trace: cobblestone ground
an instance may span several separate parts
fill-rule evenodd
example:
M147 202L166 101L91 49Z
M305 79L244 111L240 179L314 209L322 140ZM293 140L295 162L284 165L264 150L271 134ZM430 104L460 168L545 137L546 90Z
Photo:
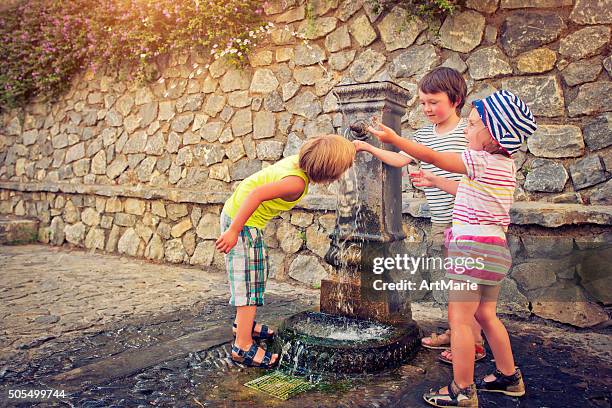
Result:
M244 387L244 383L263 374L261 370L245 368L232 362L229 356L230 335L228 324L234 311L228 307L224 272L175 265L159 265L132 258L88 253L83 251L32 245L0 248L0 343L0 406L37 407L59 406L82 407L146 407L150 406L213 407L420 407L422 393L431 387L447 382L451 374L451 367L438 363L436 352L421 350L414 360L394 370L371 377L351 379L347 382L320 384L317 389L283 402ZM505 318L517 360L527 379L527 396L518 400L497 395L480 395L482 407L611 407L612 350L609 327L596 330L577 330L537 319L521 320ZM271 281L266 306L258 314L260 319L275 325L284 318L300 311L315 308L318 303L318 291ZM443 311L429 304L413 304L413 316L425 332L438 331L445 326ZM50 389L67 389L67 396L48 402L21 402L7 397L9 389ZM476 375L481 376L495 369L490 355L476 367ZM172 353L169 344L188 345L185 352ZM193 349L189 340L198 337ZM211 339L215 345L201 346ZM116 369L128 369L118 376Z
M215 297L228 297L224 271L205 270L181 265L156 264L138 259L37 245L22 246L0 246L0 334L0 360L6 359L22 350L35 348L43 343L56 341L67 336L96 332L106 325L128 318L162 314L191 307L198 302ZM295 286L271 281L268 290L270 294L296 294ZM318 291L301 288L304 299L317 299Z

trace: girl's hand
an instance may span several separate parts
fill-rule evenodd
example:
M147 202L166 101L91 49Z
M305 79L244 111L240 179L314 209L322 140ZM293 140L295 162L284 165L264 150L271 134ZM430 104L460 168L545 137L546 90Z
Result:
M219 252L227 254L232 248L236 245L239 234L232 230L228 229L216 240L215 244L216 248Z
M360 140L354 140L353 143L355 145L357 152L362 151L370 151L370 148L372 146L368 143Z
M420 170L416 172L412 172L409 174L412 182L416 187L436 187L435 180L436 176L429 171L424 170Z
M371 122L381 128L381 130L375 130L372 126L368 126L367 130L383 143L388 143L393 144L394 140L395 140L399 137L396 132L392 129L384 125L378 121L378 118L374 117Z

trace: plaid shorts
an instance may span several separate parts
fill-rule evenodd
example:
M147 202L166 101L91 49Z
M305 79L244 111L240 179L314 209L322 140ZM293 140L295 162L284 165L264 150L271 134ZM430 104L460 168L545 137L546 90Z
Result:
M260 306L264 305L264 294L269 272L269 266L268 251L264 241L262 231L256 227L244 226L240 233L237 243L225 256L225 262L230 288L230 296L229 304L235 306L248 306L253 305ZM220 219L220 225L222 234L231 225L232 219L223 212Z

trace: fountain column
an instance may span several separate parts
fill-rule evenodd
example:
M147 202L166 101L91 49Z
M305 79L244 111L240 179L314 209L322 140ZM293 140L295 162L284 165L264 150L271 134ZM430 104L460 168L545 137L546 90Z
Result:
M412 323L409 295L407 291L388 291L376 293L372 290L372 280L378 278L371 273L372 256L390 256L402 252L402 241L405 237L402 227L401 169L386 165L366 152L357 154L352 177L350 173L340 181L336 229L330 236L332 244L324 259L336 270L330 278L321 282L320 310L325 313L377 321L398 326ZM384 150L397 151L394 146L382 143L364 130L371 118L377 116L379 121L401 134L401 118L405 113L410 94L407 90L389 81L339 85L334 90L344 121L346 138L362 140ZM400 280L397 271L392 271L385 278L395 281Z
M339 376L375 372L398 366L412 358L419 348L420 330L412 318L408 291L373 291L373 281L380 279L396 283L405 278L398 270L392 270L382 275L373 275L373 257L388 257L404 253L401 207L401 169L387 166L368 153L359 153L353 167L339 183L338 206L336 228L331 235L332 243L324 259L335 268L329 279L321 281L320 312L305 311L292 316L284 321L279 328L275 349L281 353L281 368L290 372L312 376ZM408 91L388 81L340 85L333 88L344 119L343 133L352 140L360 139L383 149L397 151L393 146L382 144L364 130L372 116L377 116L381 122L398 132L410 96Z

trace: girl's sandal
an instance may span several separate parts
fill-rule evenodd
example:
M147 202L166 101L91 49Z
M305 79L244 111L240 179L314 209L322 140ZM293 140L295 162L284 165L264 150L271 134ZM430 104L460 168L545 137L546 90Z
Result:
M478 362L486 357L486 351L484 347L484 343L475 343L475 357L474 362ZM447 349L439 355L438 359L443 362L448 364L452 364L452 360L453 358L450 349Z
M426 337L421 339L421 345L426 348L431 349L439 349L443 350L448 348L450 345L450 330L446 330L445 332L439 335L435 333L431 333L431 337Z
M253 321L252 336L253 340L257 341L262 340L273 340L276 332L270 332L268 325L261 325L261 329L258 334L255 331L257 321ZM233 326L233 333L234 339L236 336L237 325L234 321Z
M437 407L466 407L477 408L479 404L476 388L475 384L474 384L462 389L458 387L454 380L447 386L447 392L443 394L442 389L435 390L433 389L423 395L424 401L430 405Z
M273 354L268 351L265 352L263 358L261 362L254 361L257 351L261 348L254 342L248 350L243 350L233 343L232 348L232 360L236 362L240 363L248 367L254 367L268 369L273 368L278 362L278 357L273 363L271 361ZM236 354L237 358L233 356Z
M486 382L484 378L477 383L477 389L484 392L491 392L500 393L514 397L520 397L525 395L525 386L520 369L516 368L515 373L507 376L498 370L493 373L494 380Z

